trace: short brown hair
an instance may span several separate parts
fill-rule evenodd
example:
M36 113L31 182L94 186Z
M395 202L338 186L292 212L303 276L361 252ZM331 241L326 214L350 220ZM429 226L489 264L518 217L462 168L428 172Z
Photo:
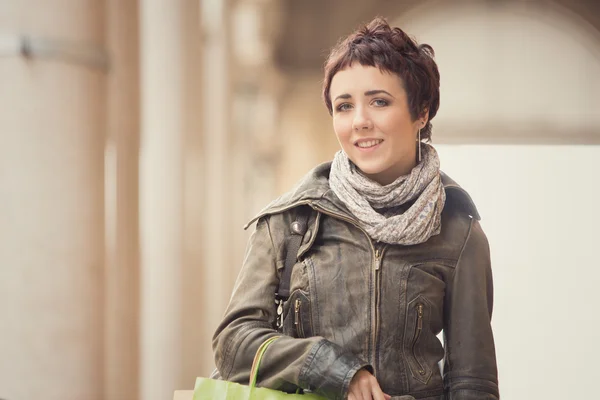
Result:
M335 74L357 62L362 65L376 67L383 71L394 73L400 77L407 95L410 113L413 121L422 115L428 109L429 117L426 125L421 131L421 138L425 140L431 140L431 125L430 121L437 113L439 106L439 86L440 78L432 47L426 44L419 44L398 27L392 28L384 18L377 17L342 40L333 48L324 66L323 99L331 115L333 113L330 95L330 88L332 79Z

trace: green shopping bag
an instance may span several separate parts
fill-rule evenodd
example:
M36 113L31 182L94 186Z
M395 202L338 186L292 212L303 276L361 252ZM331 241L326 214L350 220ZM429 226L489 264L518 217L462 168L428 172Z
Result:
M194 391L193 400L324 400L323 397L312 394L289 394L281 391L265 388L256 387L256 383L259 367L264 354L268 346L280 336L276 336L268 339L260 346L256 353L250 374L250 379L249 386L226 381L199 377L196 381Z

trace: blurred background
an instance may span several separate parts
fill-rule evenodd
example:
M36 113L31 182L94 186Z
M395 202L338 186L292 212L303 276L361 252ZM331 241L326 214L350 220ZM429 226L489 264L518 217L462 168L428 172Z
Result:
M207 376L213 369L211 336L224 311L243 258L248 232L241 228L254 214L318 163L331 159L338 147L327 111L320 99L322 65L329 49L345 34L379 14L435 49L441 76L441 108L433 123L433 142L440 154L443 169L467 189L475 200L491 244L495 289L494 326L502 396L509 400L588 398L598 397L598 328L600 324L599 195L600 143L600 2L589 0L522 1L352 0L1 0L0 5L0 398L8 400L156 400L170 399L175 389L192 389L196 376Z

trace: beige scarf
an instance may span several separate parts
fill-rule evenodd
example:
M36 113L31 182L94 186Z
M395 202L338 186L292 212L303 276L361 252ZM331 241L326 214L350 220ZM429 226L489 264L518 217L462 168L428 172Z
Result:
M332 190L358 220L361 227L375 240L391 244L412 245L425 242L432 236L439 234L441 229L441 215L445 200L445 191L441 182L439 158L436 151L431 145L422 143L422 161L413 168L410 174L398 178L390 184L383 186L367 177L351 162L343 151L337 151L332 164L329 181ZM402 213L398 207L410 202L414 203Z

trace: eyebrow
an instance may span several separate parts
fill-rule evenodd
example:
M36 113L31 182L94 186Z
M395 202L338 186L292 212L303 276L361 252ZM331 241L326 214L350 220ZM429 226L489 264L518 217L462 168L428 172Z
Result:
M365 92L364 93L365 96L371 96L383 93L388 95L393 98L396 98L388 92L384 90L370 90ZM352 97L350 94L346 93L338 96L333 100L335 101L339 99L348 99Z

